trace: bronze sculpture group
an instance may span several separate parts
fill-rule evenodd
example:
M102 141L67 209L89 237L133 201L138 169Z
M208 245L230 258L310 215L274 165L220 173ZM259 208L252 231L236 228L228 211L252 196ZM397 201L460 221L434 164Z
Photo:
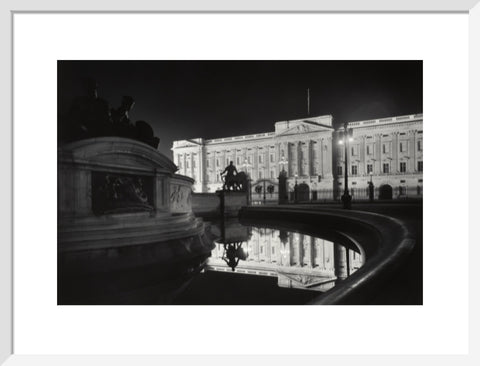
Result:
M230 163L224 170L220 175L221 175L224 183L222 189L225 191L246 191L247 189L248 178L245 172L241 171L239 173L231 160ZM226 173L224 177L223 175Z
M75 98L67 114L59 119L59 129L58 133L59 143L70 142L87 138L107 136L116 136L134 139L145 143L157 149L160 139L154 135L154 132L151 126L147 122L139 120L134 124L130 121L129 114L135 103L134 99L130 96L122 96L121 105L117 108L110 108L109 103L105 100L98 97L97 86L96 80L90 79L86 79L86 95Z

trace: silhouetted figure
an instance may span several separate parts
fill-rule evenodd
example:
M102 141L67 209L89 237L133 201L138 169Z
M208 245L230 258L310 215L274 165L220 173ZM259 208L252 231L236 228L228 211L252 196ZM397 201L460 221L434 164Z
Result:
M157 148L159 144L160 140L159 138L154 136L154 132L152 127L146 122L144 121L140 120L138 121L137 121L135 126L136 128L137 139L155 148Z
M98 97L97 89L98 85L95 80L88 78L85 82L86 95L78 97L74 99L68 113L63 120L59 121L59 141L72 141L90 137L103 136L110 134L112 125L110 117L110 111L108 102L103 99Z
M129 96L123 96L120 107L116 109L111 109L111 117L113 124L115 135L130 138L134 138L135 134L135 126L130 122L129 113L133 108L135 102L133 98Z
M239 174L238 173L236 168L233 164L233 161L230 161L230 163L224 170L220 175L222 175L226 173L225 180L223 186L223 190L230 190L231 187L233 190L237 190L238 188L233 184L235 175Z

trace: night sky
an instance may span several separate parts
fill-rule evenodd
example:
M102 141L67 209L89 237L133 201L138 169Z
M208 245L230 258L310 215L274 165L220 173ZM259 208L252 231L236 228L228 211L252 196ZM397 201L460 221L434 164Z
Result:
M85 94L83 79L88 77L93 78L99 83L98 95L109 102L111 107L119 107L122 95L130 95L137 101L130 115L131 121L144 120L150 123L160 140L159 150L171 158L172 141L196 137L215 138L274 131L274 122L307 117L307 88L310 88L310 116L332 114L336 125L348 121L362 120L423 112L422 61L58 61L58 111L61 115L67 111L73 98Z

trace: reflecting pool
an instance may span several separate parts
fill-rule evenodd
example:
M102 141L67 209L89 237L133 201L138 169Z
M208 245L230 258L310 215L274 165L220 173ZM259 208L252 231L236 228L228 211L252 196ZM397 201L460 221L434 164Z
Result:
M58 304L128 304L213 305L262 305L305 304L342 281L360 268L365 263L365 256L360 247L339 233L330 233L326 230L325 235L310 235L281 228L281 223L275 227L264 227L232 220L206 223L207 243L196 243L186 239L178 243L161 243L82 253L77 253L72 257L64 258L59 256L58 277Z
M321 292L327 291L359 269L365 263L365 257L360 248L344 239L335 241L278 228L243 225L236 220L210 224L210 230L215 239L214 246L202 272L198 274L187 289L177 298L176 303L195 304L302 304L314 299ZM338 234L332 236L338 238Z

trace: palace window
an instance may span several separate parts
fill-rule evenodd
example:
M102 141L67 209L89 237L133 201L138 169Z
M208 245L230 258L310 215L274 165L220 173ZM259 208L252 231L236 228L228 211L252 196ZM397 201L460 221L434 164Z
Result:
M274 171L270 171L270 178L273 179L275 178L275 172Z
M383 144L382 147L382 151L384 154L389 153L389 144L387 143L385 144Z
M250 165L251 163L251 155L250 157L249 155L247 160Z
M258 173L259 179L260 179L264 178L261 176L263 176L262 171L259 171Z
M420 140L418 141L417 142L417 151L422 151L423 149L423 142L424 141Z
M357 167L356 165L352 165L351 169L352 171L352 175L357 175Z
M399 150L400 152L404 152L404 147L403 142L400 142L399 145Z
M258 157L258 161L260 164L263 163L263 155L259 155Z
M189 162L187 159L186 164L186 168L189 168Z
M337 175L341 176L342 174L342 166L337 166Z
M273 163L274 161L274 155L272 154L270 154L270 162Z
M372 155L373 151L373 146L371 145L367 145L366 147L366 151L367 155Z
M358 155L358 145L355 145L351 147L351 155L354 156Z
M405 173L406 171L406 162L400 162L400 172Z
M373 165L371 164L367 164L367 173L369 174L373 172Z
M236 160L236 164L239 165L240 165L240 157L237 156Z
M219 159L216 159L216 167L219 167Z
M210 161L208 160L206 160L206 167L209 168L210 166Z
M383 173L388 174L389 172L389 165L388 163L384 163L383 166Z
M419 172L423 172L423 161L418 161L417 164L417 169Z

